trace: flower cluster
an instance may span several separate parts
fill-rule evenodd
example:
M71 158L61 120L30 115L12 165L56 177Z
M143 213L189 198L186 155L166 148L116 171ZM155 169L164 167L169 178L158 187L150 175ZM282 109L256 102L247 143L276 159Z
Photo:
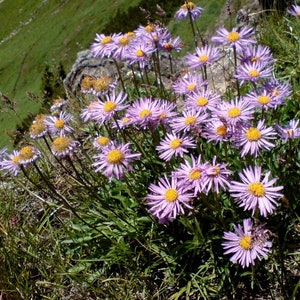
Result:
M173 37L168 29L160 24L150 23L145 26L140 26L131 33L97 34L90 50L96 59L112 58L118 69L122 63L132 67L136 90L132 93L130 83L110 77L95 78L87 76L82 79L80 89L82 96L79 122L71 112L68 100L58 99L53 103L50 116L40 115L35 118L29 130L32 141L43 139L56 160L80 156L84 148L89 146L88 158L92 172L108 178L109 182L123 180L130 185L131 192L134 184L148 184L143 195L144 200L139 203L164 226L174 221L182 215L192 215L207 198L214 199L215 207L220 207L222 196L226 198L238 212L250 213L255 222L250 219L243 219L243 225L234 225L235 232L224 232L224 254L234 253L230 261L239 262L244 268L254 264L255 259L265 257L270 250L271 244L268 240L270 233L264 226L256 225L260 217L266 219L276 211L283 187L276 184L280 180L267 170L263 158L280 144L300 137L299 120L288 120L288 125L274 123L271 112L286 104L292 91L288 83L274 77L273 73L275 60L269 48L256 43L253 29L249 27L228 29L220 28L208 44L196 46L194 52L185 54L183 61L187 69L178 76L173 76L167 90L158 70L164 53L172 59L172 51L181 51L182 43L179 37ZM10 153L6 148L0 151L0 170L15 176L43 155L38 148L30 144ZM211 82L207 70L215 68L224 58L234 62L233 68L227 70L236 85L228 94L217 90ZM203 9L188 1L174 14L177 19L189 19L193 22L202 15ZM145 181L141 183L134 175L142 175ZM128 179L133 181L131 186Z

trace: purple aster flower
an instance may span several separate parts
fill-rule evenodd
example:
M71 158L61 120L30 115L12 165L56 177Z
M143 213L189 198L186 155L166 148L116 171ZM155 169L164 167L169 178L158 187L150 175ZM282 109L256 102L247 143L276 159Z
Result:
M226 122L234 126L242 122L248 121L252 119L253 119L253 114L255 110L255 107L247 100L243 98L240 99L236 98L228 102L224 101L220 102L220 103L213 112L216 116L220 118L223 122Z
M182 116L177 116L171 121L170 125L174 132L176 133L181 131L184 132L190 132L197 133L201 131L201 125L207 122L208 116L205 112L200 111L202 110L197 110L193 108L182 111Z
M190 15L192 20L194 21L201 16L202 13L204 9L201 7L197 7L193 2L189 1L185 1L185 4L182 5L178 11L177 10L174 16L175 19L185 19L189 18L189 13Z
M250 265L254 265L257 258L260 260L263 258L266 258L272 246L272 243L268 241L270 235L270 231L266 229L261 225L254 227L251 219L243 219L243 226L239 225L234 225L234 232L225 232L223 238L225 241L221 244L225 250L224 254L233 254L233 256L229 259L234 263L238 262L243 268Z
M212 163L208 165L206 172L205 183L204 182L206 193L207 195L212 189L215 193L219 194L221 189L225 191L230 185L230 175L233 173L228 169L227 168L228 164L226 163L217 163L216 159L218 157L214 156Z
M121 91L117 96L114 90L113 92L107 95L105 101L100 100L96 103L93 103L92 108L91 110L90 108L91 119L96 121L101 125L105 122L111 120L116 113L116 112L121 111L127 108L127 105L124 104L126 100L128 95Z
M61 111L59 115L60 116L48 116L44 121L47 127L49 133L52 134L56 135L56 134L61 136L66 134L67 133L71 133L75 130L70 126L68 124L73 118L71 114L66 113L65 111Z
M264 120L259 120L257 126L255 127L248 124L245 124L235 132L234 138L234 142L236 146L241 148L241 158L249 153L257 158L261 150L269 150L276 145L269 141L277 138L277 134L272 127L266 127L264 124Z
M233 28L230 32L224 28L221 28L217 30L217 36L212 37L211 41L215 42L220 43L223 45L227 45L232 47L235 46L237 51L241 51L242 50L249 45L254 44L257 42L252 38L254 35L254 29L247 26L246 26L240 30L236 29L238 28Z
M19 163L24 166L26 167L27 165L32 163L36 161L41 155L40 151L36 148L32 146L28 145L30 146L25 146L20 149L19 154Z
M95 138L94 137L93 144L94 148L96 148L96 149L101 151L104 148L111 144L112 142L109 137L103 136L99 136Z
M289 125L283 126L278 125L280 124L276 124L275 127L278 133L283 140L286 141L289 139L293 139L300 138L300 127L298 127L299 123L299 120L290 120L288 124Z
M87 121L92 120L92 117L95 112L98 109L99 105L99 101L93 101L89 103L89 104L86 108L82 109L80 116L84 123L85 122L89 122Z
M188 95L198 91L199 90L205 85L208 83L205 81L203 82L201 77L200 74L196 73L192 73L188 72L184 76L179 78L173 85L174 92L179 95Z
M213 118L208 122L206 123L204 128L203 131L202 136L209 140L207 141L210 142L214 142L216 143L224 141L228 141L229 139L232 135L232 126L226 122L224 122L218 118Z
M188 108L193 108L200 111L205 112L211 111L215 109L221 98L218 94L214 93L208 88L206 89L200 90L187 96L185 103Z
M287 9L287 12L292 15L298 17L300 17L300 6L298 5L292 5L291 7Z
M216 47L210 45L206 45L200 48L198 46L195 50L195 54L188 53L185 57L185 64L190 68L197 68L201 67L205 65L210 65L219 60L221 56L220 49Z
M265 65L272 64L276 61L273 57L273 55L269 47L261 45L250 45L247 47L245 47L239 57L241 64L258 62L263 64Z
M271 93L267 90L265 89L261 89L256 92L252 92L244 96L244 98L251 102L255 107L265 110L276 108L277 106L281 104L281 101L273 94L275 93Z
M131 163L136 160L140 158L141 154L139 153L132 153L130 149L130 143L122 144L118 144L114 143L104 148L102 148L102 152L94 157L95 161L92 165L96 167L95 172L99 172L100 171L107 176L110 180L114 178L118 179L122 179L124 175L125 171L132 171Z
M146 97L147 98L140 98L134 101L131 105L127 110L127 114L130 119L131 119L133 124L137 125L143 128L146 128L147 126L154 127L158 124L160 115L160 100L158 99L154 99Z
M289 97L292 93L292 91L291 86L287 83L281 80L276 79L272 79L263 83L264 88L273 96L276 97L276 100L279 106L285 104L285 99Z
M166 223L171 222L176 219L178 214L184 214L184 208L192 209L192 207L189 203L194 195L188 192L188 188L178 183L177 178L173 177L169 180L166 175L162 178L159 178L157 185L151 183L149 187L150 192L146 198L148 207L149 205L151 214L157 218L160 223Z
M169 100L158 99L159 103L158 107L159 107L158 117L159 123L169 128L170 122L172 119L178 116L178 112L174 110L177 108L175 107L177 107L175 103L168 101Z
M134 41L134 38L131 38L131 36L127 34L125 34L118 36L115 40L115 50L112 55L113 57L114 58L121 61L122 60L126 59L128 50Z
M236 201L239 206L244 208L244 210L252 210L252 215L254 215L255 211L258 210L262 216L267 217L267 215L273 212L278 204L277 199L283 196L279 191L284 188L281 186L274 187L273 185L278 180L276 178L269 180L270 171L265 174L263 178L262 177L261 167L257 166L251 167L252 166L243 170L239 175L242 182L233 181L231 182L230 191L231 195Z
M117 119L115 123L111 126L115 129L121 129L126 127L134 123L134 120L126 113L121 119Z
M12 175L17 176L20 170L20 151L15 150L10 154L6 153L0 162L0 170L4 172Z
M94 57L98 58L111 57L116 47L115 44L115 40L122 34L114 34L106 36L107 35L101 34L96 34L95 42L92 44L90 49Z
M246 63L237 67L237 71L235 76L233 77L240 79L242 84L245 82L249 81L254 82L256 83L259 79L263 78L267 78L268 79L272 77L273 67L259 62L254 62L252 63Z
M161 141L159 146L156 147L156 150L160 153L159 157L164 160L167 161L171 160L173 156L178 156L183 157L184 154L187 153L189 148L194 148L197 146L196 145L192 138L184 135L182 136L172 133L167 133L163 140Z
M135 33L138 39L142 40L144 43L151 44L156 47L156 46L160 44L161 41L170 39L171 38L171 34L167 28L161 26L161 25L153 23L149 23L148 25L144 26L140 25L135 31Z
M184 185L190 190L194 190L193 191L195 197L198 193L201 193L204 189L205 191L205 184L206 180L205 179L207 175L206 172L208 168L209 164L207 163L202 163L201 155L200 154L196 160L193 155L191 157L184 160L184 163L181 163L180 167L174 171L173 176L179 180Z
M159 49L168 53L170 53L173 51L179 52L182 50L183 44L183 43L180 37L175 37L177 38L172 38L164 39L160 41L159 42L158 47Z
M141 69L144 69L148 64L149 63L151 54L155 51L155 49L152 44L148 43L143 43L137 42L135 43L129 47L126 53L126 57L130 65L137 63Z

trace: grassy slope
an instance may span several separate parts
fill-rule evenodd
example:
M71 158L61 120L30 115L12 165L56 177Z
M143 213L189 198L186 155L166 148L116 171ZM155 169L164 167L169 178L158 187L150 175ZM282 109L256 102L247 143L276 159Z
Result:
M127 10L130 6L134 7L143 2L138 0L123 0L108 2L104 0L95 1L91 0L47 0L39 1L33 0L29 1L17 0L12 1L6 0L0 4L0 18L5 26L0 26L0 40L6 39L14 30L17 34L0 44L0 91L17 103L17 110L22 119L30 112L35 114L39 108L37 104L28 99L26 92L28 91L40 95L41 78L46 64L55 65L62 61L67 73L75 60L77 52L88 47L93 40L96 32L100 32L110 24L118 9L122 12ZM221 9L226 1L215 0L202 5L206 9L198 25L202 31L213 24L214 20L219 16ZM9 142L8 136L3 133L7 131L12 131L18 121L13 112L2 109L0 117L0 148ZM171 21L170 26L172 32L183 37L190 36L188 22ZM193 44L191 39L184 39L185 44Z

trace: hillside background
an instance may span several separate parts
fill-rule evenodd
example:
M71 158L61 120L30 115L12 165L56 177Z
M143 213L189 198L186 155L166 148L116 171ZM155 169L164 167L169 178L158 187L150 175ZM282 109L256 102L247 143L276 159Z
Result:
M60 85L64 75L69 72L78 52L89 47L93 41L96 33L126 32L134 29L140 24L145 24L146 20L139 7L145 8L155 15L157 2L167 13L167 23L174 34L185 38L186 45L193 45L190 35L185 33L189 28L187 22L178 22L172 19L175 11L182 5L183 1L147 1L129 0L109 1L99 0L95 1L89 0L31 0L27 1L21 0L0 0L0 90L1 94L0 111L0 147L13 144L13 138L20 133L20 129L25 118L30 120L31 116L39 112L41 105L51 97L63 96ZM216 20L219 19L225 4L225 0L195 1L196 4L205 8L206 12L199 22L200 29L205 32L216 26ZM53 84L56 89L51 95L45 89ZM233 1L237 7L242 1ZM11 107L12 102L15 106Z

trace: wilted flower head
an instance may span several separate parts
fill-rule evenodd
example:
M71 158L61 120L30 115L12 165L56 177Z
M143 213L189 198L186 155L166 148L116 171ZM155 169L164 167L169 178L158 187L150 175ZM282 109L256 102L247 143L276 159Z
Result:
M224 254L233 254L230 260L234 263L239 263L243 268L255 264L255 260L258 259L266 258L268 253L272 247L272 243L268 241L270 234L271 234L269 230L265 229L263 225L261 225L254 227L251 219L243 219L243 225L234 225L234 232L225 232L223 238L225 241L221 244L225 250Z
M21 148L19 152L19 163L22 165L26 166L31 163L35 162L41 155L40 151L35 147L33 146L28 145Z
M235 199L239 206L244 208L244 210L252 210L253 215L258 209L262 216L267 217L267 215L273 212L278 204L277 199L283 196L279 191L284 188L281 186L274 187L273 185L277 180L277 178L269 179L271 172L268 172L263 176L260 166L257 166L245 168L239 175L242 182L232 181L231 183L230 190L231 196Z
M73 153L78 146L79 143L66 136L61 136L56 138L55 138L52 143L51 148L53 155L59 158L63 158Z
M57 110L61 110L63 108L68 105L69 101L61 98L58 98L54 100L50 108L50 111L53 112Z
M200 17L204 9L201 7L197 7L193 2L189 1L185 1L185 2L181 7L175 14L174 17L177 19L185 19L189 18L189 13L190 15L190 16L193 21Z

